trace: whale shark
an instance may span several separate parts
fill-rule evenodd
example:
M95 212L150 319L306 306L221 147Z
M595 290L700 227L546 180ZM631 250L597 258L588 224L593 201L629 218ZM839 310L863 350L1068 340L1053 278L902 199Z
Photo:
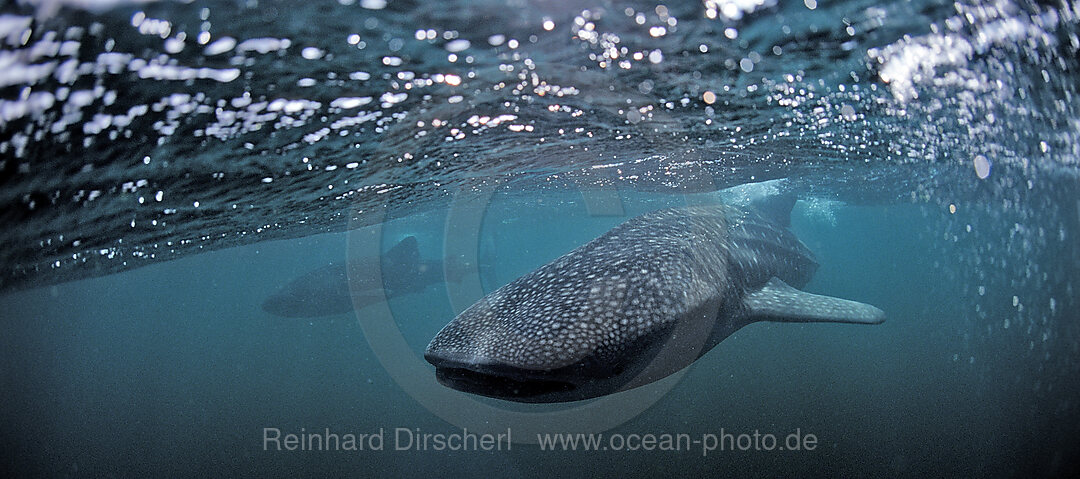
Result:
M443 262L421 259L417 238L409 235L379 257L367 257L332 263L309 272L294 279L269 296L262 304L263 310L277 316L293 318L306 318L340 314L387 299L407 294L422 292L429 285L443 282L447 280L459 281L465 267L449 261L447 271L449 275L444 274ZM375 267L376 261L381 262L381 279Z
M661 209L632 218L591 241L488 294L451 320L428 344L424 358L436 367L436 379L445 386L469 393L511 401L538 403L574 401L599 397L653 383L688 366L737 330L756 321L879 324L886 319L883 311L868 304L801 291L819 266L812 252L788 229L795 198L791 195L771 195L746 204L712 204Z

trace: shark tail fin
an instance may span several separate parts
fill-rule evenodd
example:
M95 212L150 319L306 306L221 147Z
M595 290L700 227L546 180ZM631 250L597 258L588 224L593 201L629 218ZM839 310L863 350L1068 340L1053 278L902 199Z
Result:
M487 240L485 240L479 250L478 266L479 270L482 288L486 292L494 291L499 285L496 280L495 267L497 260L496 242L488 235Z
M886 319L883 311L873 306L858 302L804 292L794 288L774 277L760 290L748 294L742 299L751 320L758 321L803 322L831 322L865 324L880 324Z
M485 292L492 291L498 287L495 278L495 270L494 241L485 241L478 249L478 257L471 261L466 261L457 257L447 257L444 263L446 280L450 282L459 283L468 275L478 275L481 289Z

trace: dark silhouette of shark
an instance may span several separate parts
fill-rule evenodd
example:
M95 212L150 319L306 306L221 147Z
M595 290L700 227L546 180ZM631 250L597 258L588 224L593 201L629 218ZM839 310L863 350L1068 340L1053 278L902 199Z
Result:
M444 262L421 259L417 239L409 235L381 256L355 259L345 262L335 262L307 273L293 280L268 297L262 304L263 310L277 316L295 318L304 318L342 314L367 305L406 294L422 292L427 286L448 281L459 281L466 267L458 261L448 261L444 273ZM375 261L381 261L381 279L375 275Z
M435 336L426 349L425 358L435 366L439 383L470 393L519 402L560 402L592 398L652 383L681 370L742 327L756 321L804 322L881 323L886 318L882 310L866 304L799 291L818 268L813 254L788 229L794 196L767 199L743 206L721 204L663 209L632 218L592 241L490 293L453 319Z

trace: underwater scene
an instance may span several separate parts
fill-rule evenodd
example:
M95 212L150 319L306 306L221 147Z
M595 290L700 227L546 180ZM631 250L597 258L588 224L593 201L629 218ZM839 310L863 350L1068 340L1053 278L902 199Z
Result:
M1080 4L1071 0L705 0L660 2L600 0L13 0L0 5L0 464L5 477L346 477L757 476L838 477L1072 477L1080 466Z

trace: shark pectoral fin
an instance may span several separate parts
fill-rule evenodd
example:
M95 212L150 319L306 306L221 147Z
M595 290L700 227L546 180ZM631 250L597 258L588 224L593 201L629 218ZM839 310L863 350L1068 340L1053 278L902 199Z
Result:
M805 322L830 322L872 324L882 323L885 319L884 311L870 305L853 301L803 292L794 288L774 277L760 290L748 294L742 299L751 320L760 321Z

